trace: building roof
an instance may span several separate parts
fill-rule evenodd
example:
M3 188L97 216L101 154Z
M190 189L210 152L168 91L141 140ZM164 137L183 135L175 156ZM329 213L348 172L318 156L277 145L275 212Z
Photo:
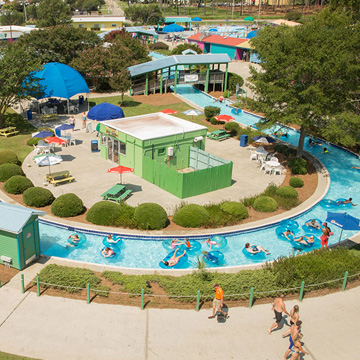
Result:
M129 72L132 77L148 73L177 65L195 65L199 64L203 65L208 64L217 64L230 63L231 60L228 54L202 54L198 55L174 55L140 64L128 67Z
M201 130L206 130L206 126L199 125L167 114L158 113L149 114L118 119L101 122L103 124L121 132L129 135L141 140L147 140L159 138L196 131Z
M254 46L250 45L249 40L246 41L238 45L237 46L237 47L245 49L254 49Z
M200 37L205 36L201 33L199 32L187 38L187 40L190 40L201 41L200 38Z
M183 23L192 22L191 17L177 16L165 16L165 23L175 23L179 22Z
M201 41L203 42L228 46L236 46L246 41L246 39L236 38L228 36L215 35L211 35L206 37Z
M42 216L46 215L46 212L32 209L20 206L0 202L0 230L1 230L17 234L21 232L24 226L32 215L37 215Z
M101 23L108 22L125 22L125 17L119 16L83 16L85 17L78 16L74 16L73 15L72 20L74 23L91 22L97 22Z
M136 33L140 34L149 35L156 37L158 36L158 35L155 30L154 27L150 26L132 26L130 27L125 27L125 30L130 33ZM123 29L121 28L123 27L117 27L119 28L114 28L108 31L103 32L99 34L98 35L99 38L104 39L106 35L114 31Z
M276 25L292 26L298 26L302 24L296 22L290 21L283 19L277 19L275 20L271 20L270 23Z

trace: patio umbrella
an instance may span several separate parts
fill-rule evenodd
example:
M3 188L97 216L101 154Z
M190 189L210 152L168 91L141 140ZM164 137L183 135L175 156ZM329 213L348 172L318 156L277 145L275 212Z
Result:
M105 102L97 105L91 108L87 115L88 118L93 120L102 121L115 119L124 118L124 114L123 110L119 107L115 105Z
M61 131L64 130L74 129L75 125L66 124L62 124L54 128L59 130Z
M268 144L276 142L277 141L273 138L268 136L264 137L265 136L258 136L253 138L252 139L256 142L266 144Z
M119 173L120 175L120 184L122 184L122 174L125 173L129 173L134 172L134 169L132 168L127 167L123 166L119 166L112 168L108 169L107 173Z
M164 32L169 32L167 33L174 32L183 32L185 30L184 27L181 26L174 23L171 24L166 26L161 30Z
M55 165L58 164L63 161L62 157L60 155L50 154L46 154L42 155L39 155L34 157L34 159L38 166L49 166L49 174L51 173L50 170L51 165Z
M203 20L199 17L194 17L192 20L192 21L197 22L199 22Z
M44 141L50 144L51 143L62 145L62 144L66 143L66 141L56 136L52 136L52 137L45 138Z
M211 32L218 32L218 29L214 28L212 28L207 31Z
M226 121L224 122L234 121L235 119L235 118L229 115L223 114L221 114L214 117L214 118L219 121Z
M343 230L355 230L360 231L360 219L354 217L345 212L343 213L338 213L328 212L327 215L326 221L342 229L341 230L341 231L339 239L339 247Z
M55 135L52 133L54 132L46 131L40 131L35 133L34 134L33 132L32 137L41 138L43 138Z
M170 109L164 109L166 110L162 110L161 113L168 114L174 114L178 113L178 111Z
M183 114L184 114L192 117L192 121L193 120L193 116L197 116L202 114L204 112L194 109L190 109L183 112Z
M254 18L250 16L246 17L245 16L244 21L254 21Z

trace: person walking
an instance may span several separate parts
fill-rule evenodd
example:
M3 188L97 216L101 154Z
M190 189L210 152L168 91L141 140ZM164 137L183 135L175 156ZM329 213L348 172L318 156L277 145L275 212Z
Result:
M215 297L213 301L213 311L212 315L207 318L211 319L214 318L217 311L218 311L224 315L224 316L226 320L229 316L222 310L223 304L223 289L218 285L220 284L216 283L212 286L214 287L216 292Z
M290 326L296 324L299 319L299 306L297 305L296 304L290 312ZM285 337L291 333L291 327L289 330L282 335L282 337Z
M286 309L285 304L283 300L284 298L284 294L281 294L279 297L275 298L275 299L272 305L272 310L274 311L276 322L268 329L268 333L271 334L272 330L276 328L276 326L279 330L281 327L280 323L281 323L282 318L282 314L283 312L289 316L290 316Z
M290 342L289 347L285 352L283 360L286 360L289 354L292 352L294 344L294 341L300 332L301 330L302 321L298 320L297 322L291 325L290 331L289 342Z
M323 250L325 246L325 249L329 248L328 247L328 243L329 237L331 234L331 229L328 227L326 222L325 222L321 225L323 225L322 232L322 236L320 237L322 248Z
M82 116L82 128L85 129L86 127L86 123L87 117L85 111Z
M303 353L309 355L309 353L305 351L302 347L301 341L303 337L303 335L302 334L298 334L294 340L294 345L291 351L292 355L291 359L289 360L296 360L300 359L300 353Z
M74 128L71 130L74 131L75 126L75 119L73 115L71 115L69 119L69 124L74 126Z

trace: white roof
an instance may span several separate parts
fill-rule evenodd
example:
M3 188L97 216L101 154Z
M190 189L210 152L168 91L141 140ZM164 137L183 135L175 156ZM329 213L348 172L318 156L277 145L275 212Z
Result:
M164 137L179 134L187 133L195 131L207 129L205 126L199 125L167 114L159 113L150 114L137 116L111 120L101 122L105 125L141 140L146 140Z
M72 21L76 23L83 22L97 22L101 23L108 22L123 22L125 21L125 17L117 16L88 16L84 17L72 17Z

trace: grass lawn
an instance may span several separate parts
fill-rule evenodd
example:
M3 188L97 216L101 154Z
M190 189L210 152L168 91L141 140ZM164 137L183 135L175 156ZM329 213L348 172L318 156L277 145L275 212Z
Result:
M8 354L9 353L0 352L0 359L3 360L35 360L34 358L31 358L20 356Z

